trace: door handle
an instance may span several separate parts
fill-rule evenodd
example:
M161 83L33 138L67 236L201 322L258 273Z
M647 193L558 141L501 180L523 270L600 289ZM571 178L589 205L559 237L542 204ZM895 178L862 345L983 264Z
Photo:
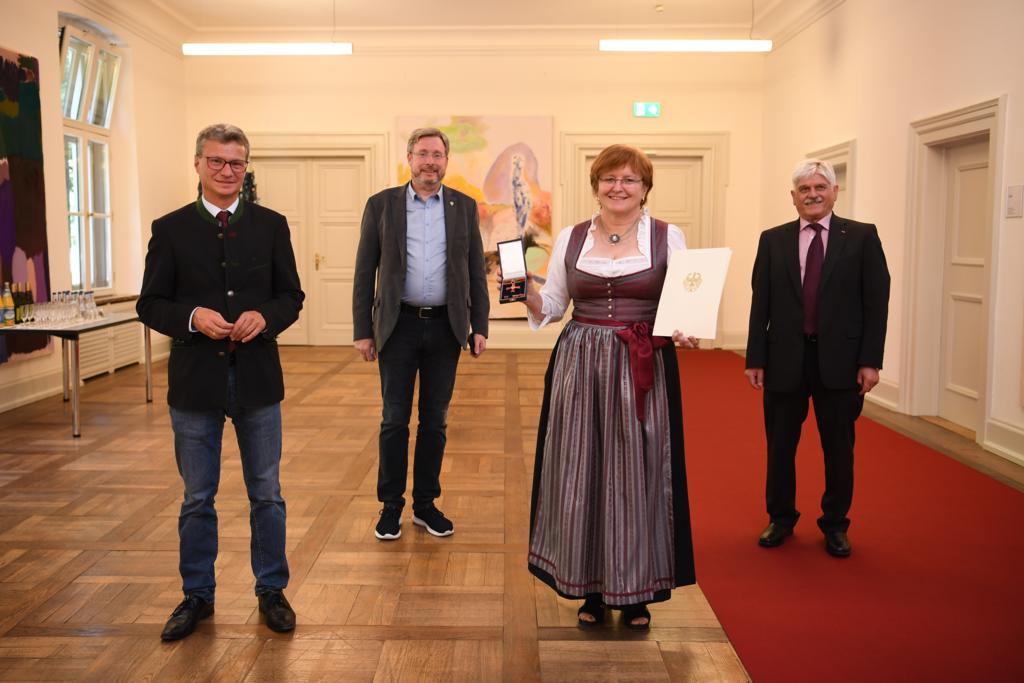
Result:
M315 268L318 272L322 262L326 262L326 258L318 253L315 253Z

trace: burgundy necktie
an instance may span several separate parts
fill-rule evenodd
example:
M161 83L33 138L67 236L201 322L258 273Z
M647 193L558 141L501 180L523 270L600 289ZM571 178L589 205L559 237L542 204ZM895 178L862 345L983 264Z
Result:
M813 334L817 333L817 301L824 255L824 250L821 232L824 227L815 223L807 226L816 232L810 244L806 257L803 284L804 334Z
M217 219L219 223L223 236L226 237L229 229L229 221L231 214L228 210L222 210L217 215ZM236 343L229 339L228 344L228 352L234 352L236 347Z

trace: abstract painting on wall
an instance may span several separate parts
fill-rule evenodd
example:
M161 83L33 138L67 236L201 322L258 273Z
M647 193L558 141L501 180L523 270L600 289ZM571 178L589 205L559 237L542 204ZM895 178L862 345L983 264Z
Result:
M38 59L0 48L0 282L29 284L35 300L48 301L49 283L42 146L42 137ZM0 335L0 363L50 348L47 335L20 335Z
M492 318L523 318L526 314L524 305L519 303L499 305L496 283L497 242L519 238L524 240L528 270L539 275L546 273L548 259L553 246L551 198L552 180L552 120L548 117L452 116L448 117L400 117L397 122L396 153L399 183L406 183L411 177L406 144L410 133L418 127L437 127L448 136L451 146L449 163L443 183L476 199L480 217L480 227L487 266Z

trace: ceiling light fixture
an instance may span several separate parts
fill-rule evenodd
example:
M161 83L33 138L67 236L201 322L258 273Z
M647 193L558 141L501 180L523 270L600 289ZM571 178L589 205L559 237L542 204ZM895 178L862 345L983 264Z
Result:
M599 41L599 51L610 52L696 52L715 53L738 52L745 53L770 52L772 48L772 40L724 39L659 39L613 40L603 39Z
M327 55L352 55L352 42L311 42L309 43L183 43L182 48L182 54L189 56L304 56Z

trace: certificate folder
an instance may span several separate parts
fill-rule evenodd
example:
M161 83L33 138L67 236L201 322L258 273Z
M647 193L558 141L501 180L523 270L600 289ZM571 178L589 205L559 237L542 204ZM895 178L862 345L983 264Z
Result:
M678 330L686 335L704 339L715 339L717 332L718 313L732 251L728 248L712 248L708 249L685 249L672 252L660 299L653 332L657 336L671 336L674 330Z

